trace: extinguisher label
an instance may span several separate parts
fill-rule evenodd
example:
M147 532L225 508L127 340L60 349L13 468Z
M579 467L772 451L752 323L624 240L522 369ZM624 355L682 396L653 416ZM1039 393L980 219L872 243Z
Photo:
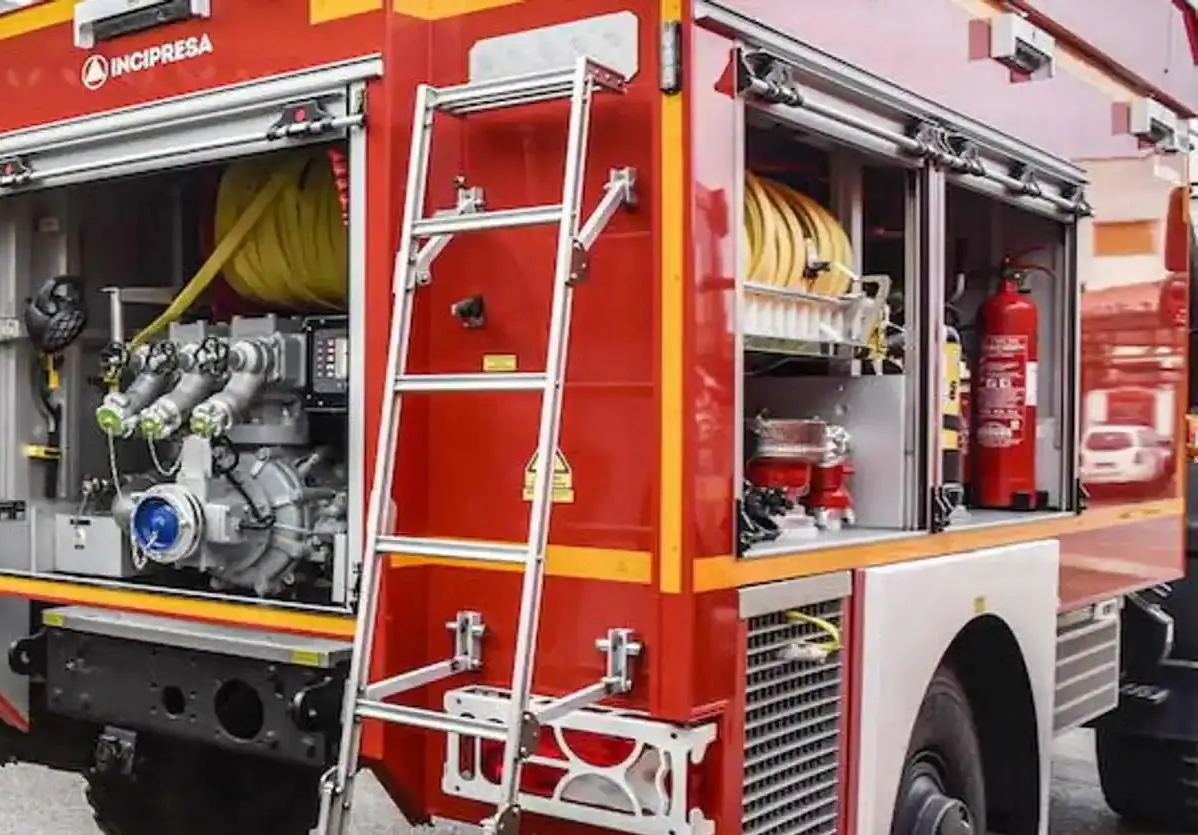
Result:
M1026 431L1025 418L1029 380L1028 367L1028 340L1026 336L1011 336L998 335L984 337L979 358L974 410L977 442L981 447L998 448L1014 446L1022 442Z

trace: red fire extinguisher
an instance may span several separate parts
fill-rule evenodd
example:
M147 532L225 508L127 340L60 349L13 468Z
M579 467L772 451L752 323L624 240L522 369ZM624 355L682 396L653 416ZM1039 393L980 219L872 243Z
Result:
M976 507L994 509L1028 510L1037 508L1039 501L1035 478L1036 460L1036 406L1038 355L1038 316L1035 304L1024 289L1018 272L1004 271L998 291L983 302L979 312L980 343L971 401L974 449L970 462L972 496Z

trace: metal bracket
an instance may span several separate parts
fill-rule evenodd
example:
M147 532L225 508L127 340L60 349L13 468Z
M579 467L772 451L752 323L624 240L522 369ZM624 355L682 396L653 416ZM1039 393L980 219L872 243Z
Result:
M1075 491L1074 508L1075 514L1079 515L1085 511L1088 507L1089 501L1089 492L1080 478L1075 481Z
M1067 200L1071 201L1073 205L1072 213L1077 217L1091 217L1094 213L1093 206L1089 203L1084 186L1078 185L1067 185L1062 190L1062 196Z
M334 116L320 100L313 98L285 105L279 119L266 131L266 139L271 140L315 136L334 130L359 126L365 122L365 112L361 111L340 117Z
M109 726L100 734L95 745L94 756L95 763L93 769L95 773L110 776L133 777L137 736L135 732Z
M36 681L44 680L47 660L47 630L42 628L32 635L17 639L10 645L8 653L8 662L10 670L17 675L27 676Z
M613 695L621 695L630 692L633 686L632 659L641 655L643 647L634 630L622 628L608 630L607 636L596 640L596 648L606 656L604 676L597 682L565 695L554 700L536 712L526 712L522 718L519 755L522 760L527 759L535 753L543 727L556 721L571 713L593 705Z
M0 188L13 188L27 183L34 177L34 173L26 158L22 156L12 156L10 157L0 158Z
M608 182L604 185L604 194L599 203L579 231L574 241L570 276L567 281L572 286L584 282L589 275L590 262L589 253L592 246L620 208L635 208L638 204L636 189L636 169L628 167L610 170Z
M363 698L373 701L382 701L393 696L430 684L461 673L477 671L482 667L482 641L485 634L485 627L481 613L472 611L459 611L454 621L447 623L446 627L453 635L453 657L367 685L362 691Z
M792 107L801 107L804 103L802 92L794 80L793 69L781 59L762 50L749 50L742 47L737 49L734 61L735 89L738 96L759 98L773 104L780 104Z
M1034 171L1024 163L1016 162L1011 166L1010 177L1014 182L1008 186L1008 190L1015 194L1036 197L1042 196L1043 192Z
M934 533L941 533L949 527L952 513L955 508L950 489L944 485L935 485L930 489L929 532Z
M947 148L955 158L949 166L955 173L976 176L984 176L985 172L977 145L966 137L946 133L944 138Z
M337 730L340 718L341 703L344 693L344 681L340 678L326 676L312 684L301 689L294 695L290 707L292 721L303 731L332 733Z
M498 812L494 819L484 824L484 832L488 835L519 835L522 811L519 805L513 804L505 807Z
M453 234L442 234L430 238L413 254L410 266L412 281L408 288L428 285L431 280L431 265L453 239ZM456 204L453 209L437 212L434 216L457 216L482 212L486 207L485 191L479 187L468 187L465 176L457 176L454 181L456 196Z

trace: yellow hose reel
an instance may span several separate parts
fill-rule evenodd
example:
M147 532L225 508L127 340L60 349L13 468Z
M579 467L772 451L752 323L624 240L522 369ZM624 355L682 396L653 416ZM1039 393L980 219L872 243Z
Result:
M246 300L271 308L340 310L345 308L348 282L347 237L336 180L325 149L311 148L238 160L225 169L218 188L214 226L217 243L209 258L163 313L131 340L132 348L145 343L184 314L222 272L233 291Z
M751 283L810 292L833 297L850 292L855 277L849 266L853 259L851 244L844 229L829 212L812 199L781 183L747 173L746 180L744 231L748 261L746 274Z

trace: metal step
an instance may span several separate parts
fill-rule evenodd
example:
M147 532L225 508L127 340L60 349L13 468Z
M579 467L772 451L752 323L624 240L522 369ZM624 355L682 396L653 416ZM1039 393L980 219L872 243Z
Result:
M524 563L529 547L524 544L513 544L463 540L379 535L377 539L377 552L381 554L398 554L414 556L454 558L488 562Z
M572 97L577 72L574 66L521 76L468 83L434 90L429 105L438 111L455 115L462 115ZM627 83L620 75L594 62L588 62L588 71L597 88L613 92L623 92Z
M519 228L538 225L557 224L562 220L562 208L560 204L512 209L439 215L419 220L413 224L413 236L423 238L472 232Z
M455 716L438 711L371 700L359 700L354 711L359 718L370 719L448 733L461 734L497 742L504 742L507 737L507 730L504 725L465 717Z
M541 372L496 372L492 373L426 374L406 374L396 378L394 390L401 393L498 392L540 391L546 388L548 376Z

